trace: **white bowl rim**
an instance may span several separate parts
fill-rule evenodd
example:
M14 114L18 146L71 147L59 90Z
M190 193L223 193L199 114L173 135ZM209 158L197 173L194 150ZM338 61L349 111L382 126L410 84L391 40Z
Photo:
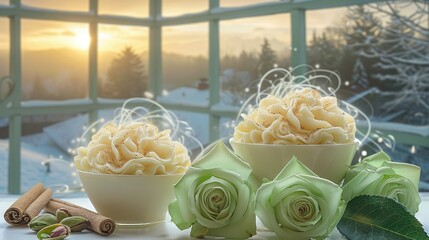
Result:
M76 169L77 172L89 175L99 176L103 176L127 178L134 178L155 177L153 178L162 177L175 177L182 176L186 173L173 174L155 175L144 175L146 174L138 175L134 175L116 174L98 173L94 172L90 172L78 169Z
M249 143L239 142L234 139L235 138L230 138L228 142L241 145L262 146L281 147L304 147L302 148L309 147L321 147L340 146L345 146L354 145L358 144L358 146L362 143L357 139L356 138L353 142L347 143L341 143L321 144L274 144L254 143Z

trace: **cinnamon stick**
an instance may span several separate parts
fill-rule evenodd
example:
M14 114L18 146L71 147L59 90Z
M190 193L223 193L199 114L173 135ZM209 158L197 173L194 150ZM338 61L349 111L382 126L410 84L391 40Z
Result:
M76 215L83 216L89 220L89 225L88 229L97 233L101 235L106 236L111 235L115 231L116 227L115 222L111 219L92 211L77 205L58 199L52 198L45 207L44 211L54 214L59 208L63 208L69 211L73 216Z
M26 226L31 220L33 218L39 214L40 212L48 202L52 195L52 191L49 188L45 190L44 186L41 183L37 184L19 198L8 208L4 214L4 218L6 222L12 225L21 226Z

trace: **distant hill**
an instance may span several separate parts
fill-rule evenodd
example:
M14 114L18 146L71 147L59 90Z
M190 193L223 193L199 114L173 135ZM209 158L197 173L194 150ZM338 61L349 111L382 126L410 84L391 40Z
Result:
M71 48L61 48L57 49L35 50L24 50L22 56L22 76L23 96L25 100L34 99L59 99L82 97L86 96L88 82L89 54L87 51L78 50ZM165 89L170 90L184 86L191 86L201 78L208 78L208 59L204 56L190 56L174 53L163 53L163 76ZM105 80L111 62L117 55L121 49L117 52L111 51L104 51L99 53L98 60L98 76L101 81ZM8 75L9 70L8 57L8 53L4 50L0 50L0 76ZM146 75L148 72L148 52L141 53ZM272 44L277 46L277 42ZM286 49L284 54L287 54ZM50 97L43 97L46 95Z

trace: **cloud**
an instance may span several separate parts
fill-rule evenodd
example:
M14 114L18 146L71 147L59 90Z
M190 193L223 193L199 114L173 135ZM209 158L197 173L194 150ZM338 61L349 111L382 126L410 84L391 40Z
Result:
M100 31L113 32L118 32L120 31L120 27L115 25L109 25L103 24L101 25L100 26Z
M258 28L254 28L253 31L258 32L262 31L266 31L268 29L261 27L256 27Z
M77 35L73 32L69 30L65 30L63 31L62 31L61 35L64 36L73 36L73 37Z
M41 30L43 31L39 31L33 34L33 36L68 36L73 37L77 35L73 32L69 30Z

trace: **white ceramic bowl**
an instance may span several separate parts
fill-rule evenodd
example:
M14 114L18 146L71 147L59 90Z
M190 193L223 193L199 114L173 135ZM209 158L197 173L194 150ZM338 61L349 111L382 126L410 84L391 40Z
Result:
M338 184L342 181L354 157L359 142L344 144L299 145L284 145L262 144L241 143L230 139L230 143L235 153L245 161L252 167L254 175L261 180L264 178L273 180L277 175L290 160L294 155L305 165L320 177L328 179Z
M173 202L175 197L173 187L184 174L170 175L124 175L102 174L78 171L83 186L90 200L98 213L113 219L117 224L143 224L164 221L169 203Z

